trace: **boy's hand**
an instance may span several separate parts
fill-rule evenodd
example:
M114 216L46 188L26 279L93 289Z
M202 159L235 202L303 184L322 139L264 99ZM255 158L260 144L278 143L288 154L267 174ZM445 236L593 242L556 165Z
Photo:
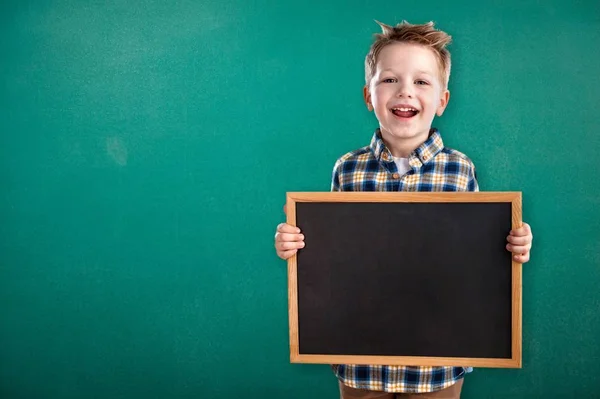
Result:
M508 243L506 247L507 250L513 253L513 259L517 262L522 264L528 262L530 258L530 251L532 244L533 237L530 226L524 222L521 228L515 230L511 230L510 234L507 238Z
M275 246L277 254L281 259L285 260L297 253L297 251L305 246L304 237L299 228L290 225L285 223L280 223L277 227L275 235Z

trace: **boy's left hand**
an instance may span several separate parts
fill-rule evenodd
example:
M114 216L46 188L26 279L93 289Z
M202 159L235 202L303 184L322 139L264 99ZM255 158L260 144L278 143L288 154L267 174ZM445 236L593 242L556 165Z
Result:
M530 251L532 244L533 237L530 226L526 223L523 223L521 227L515 230L511 230L510 234L507 238L508 243L506 247L507 250L513 253L513 259L517 262L522 264L528 262L530 258Z

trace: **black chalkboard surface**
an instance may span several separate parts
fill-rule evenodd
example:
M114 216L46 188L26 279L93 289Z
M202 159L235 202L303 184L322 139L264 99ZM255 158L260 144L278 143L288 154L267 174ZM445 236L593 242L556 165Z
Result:
M288 193L288 223L299 226L305 236L306 247L289 260L290 348L292 362L327 363L478 366L483 367L521 367L521 270L505 248L508 232L521 223L521 193L323 193Z

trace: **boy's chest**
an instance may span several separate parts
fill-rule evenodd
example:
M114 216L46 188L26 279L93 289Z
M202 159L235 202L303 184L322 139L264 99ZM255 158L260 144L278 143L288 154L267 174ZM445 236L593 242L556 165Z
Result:
M402 191L406 192L427 191L467 191L468 181L468 177L459 175L444 173L443 168L434 167L413 169L402 175L395 171L381 167L374 171L353 173L346 176L342 176L342 191Z

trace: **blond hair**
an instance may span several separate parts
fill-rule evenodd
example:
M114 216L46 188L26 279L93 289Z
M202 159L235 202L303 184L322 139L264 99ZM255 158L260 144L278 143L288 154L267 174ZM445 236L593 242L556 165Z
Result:
M395 43L410 43L423 46L432 50L438 62L442 84L446 89L449 80L451 65L451 58L450 53L445 47L451 43L451 36L440 30L435 29L433 21L423 24L411 24L406 21L403 21L395 26L387 25L375 20L382 27L382 33L375 35L375 39L365 59L365 77L366 83L368 86L375 73L377 60L380 52L385 46Z

